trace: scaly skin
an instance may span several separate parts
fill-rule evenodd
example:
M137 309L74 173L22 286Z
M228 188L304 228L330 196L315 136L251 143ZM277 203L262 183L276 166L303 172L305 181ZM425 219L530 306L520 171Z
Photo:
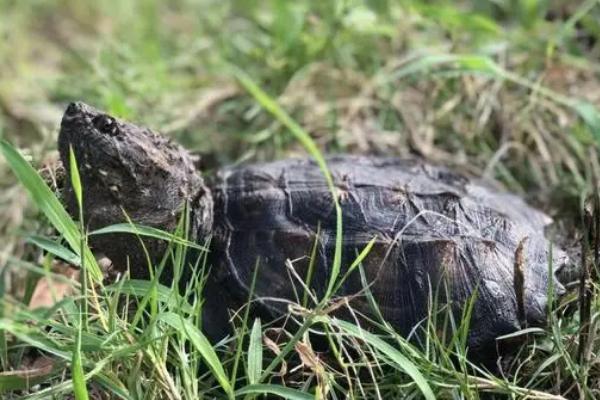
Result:
M61 159L65 168L69 169L69 148L73 148L80 173L83 191L85 225L91 230L127 221L126 215L135 223L173 232L187 203L192 211L189 239L203 244L212 230L212 198L199 173L195 169L192 158L186 150L149 130L114 118L83 103L71 103L63 116L58 142ZM132 276L139 278L148 277L148 264L138 238L127 234L91 236L91 245L97 250L103 252L120 270L130 266ZM156 240L145 240L153 263L160 261L166 250L166 243ZM65 195L67 206L72 215L78 216L75 199L69 182Z

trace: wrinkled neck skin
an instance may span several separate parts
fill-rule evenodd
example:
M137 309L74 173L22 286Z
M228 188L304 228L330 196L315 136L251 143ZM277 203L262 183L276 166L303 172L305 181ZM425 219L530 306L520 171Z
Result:
M171 232L176 229L186 207L190 210L188 239L203 244L212 230L212 198L200 175L195 169L192 158L186 150L146 128L122 121L82 103L73 103L68 106L62 120L58 143L61 160L67 170L67 184L64 196L67 207L74 218L78 218L78 212L70 178L70 149L74 151L83 190L83 211L84 223L89 231L130 220L137 224L148 226ZM146 255L138 237L130 234L108 234L89 237L93 250L105 254L120 271L129 266L133 277L139 278L148 277L148 264ZM143 239L153 265L162 259L167 248L167 242Z

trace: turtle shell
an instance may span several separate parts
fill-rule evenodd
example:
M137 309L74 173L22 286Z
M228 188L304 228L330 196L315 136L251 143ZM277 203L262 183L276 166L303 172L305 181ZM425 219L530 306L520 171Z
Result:
M364 280L356 268L335 295L352 297L352 306L361 313L374 314L363 293L365 280L384 318L403 335L408 335L427 319L435 293L441 294L441 303L449 304L459 313L475 294L469 339L471 349L491 345L496 337L520 329L524 323L535 324L544 320L549 282L552 278L557 293L563 289L553 276L549 278L550 244L544 237L544 227L551 220L542 213L528 206L518 197L491 189L441 167L432 166L421 161L351 156L335 156L327 160L337 191L343 215L343 246L342 275L371 240L375 240L373 247L362 263ZM212 186L215 203L214 243L217 249L217 274L222 274L243 297L247 297L256 265L258 269L254 294L268 310L276 314L285 313L289 302L301 302L304 291L299 279L305 282L311 263L313 271L309 286L319 299L325 293L331 272L335 241L336 214L332 197L322 173L313 160L293 159L262 164L221 169ZM520 312L515 291L515 262L520 262L524 277L523 304ZM565 253L555 248L551 254L555 268L565 261ZM522 255L516 250L521 243Z

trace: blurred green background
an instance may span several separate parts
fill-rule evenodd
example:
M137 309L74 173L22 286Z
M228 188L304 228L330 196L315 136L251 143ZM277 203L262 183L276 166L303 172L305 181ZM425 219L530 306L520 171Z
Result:
M496 179L565 222L578 215L580 197L590 189L590 172L597 161L597 144L600 139L600 119L596 107L600 101L599 70L600 5L596 2L514 0L478 1L393 1L389 0L291 1L280 0L198 1L16 1L0 0L0 131L40 168L56 160L55 141L62 110L69 101L81 100L175 137L189 148L204 155L209 166L303 154L299 145L237 85L226 67L232 64L244 70L298 120L324 151L395 155L417 154L435 162L450 164L471 174ZM0 263L9 255L22 256L26 250L19 238L22 232L38 229L39 222L30 213L24 193L0 159L0 237Z

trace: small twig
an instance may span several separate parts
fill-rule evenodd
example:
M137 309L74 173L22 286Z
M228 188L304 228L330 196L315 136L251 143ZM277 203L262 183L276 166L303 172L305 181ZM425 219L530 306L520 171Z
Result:
M517 305L517 314L519 322L522 328L526 328L527 322L525 310L525 275L524 271L525 267L525 244L528 239L526 235L519 243L515 251L514 274L514 287Z

